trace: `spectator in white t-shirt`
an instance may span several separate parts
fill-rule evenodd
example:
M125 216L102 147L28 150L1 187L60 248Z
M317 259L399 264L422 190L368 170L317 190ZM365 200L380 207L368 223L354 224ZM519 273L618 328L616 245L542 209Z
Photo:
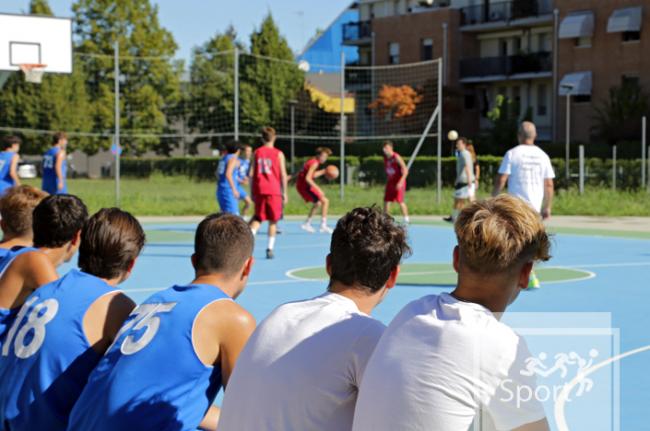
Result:
M555 176L549 157L542 149L535 145L537 134L535 125L531 122L526 121L521 123L518 133L519 145L508 151L503 159L495 185L493 196L499 195L507 184L509 193L526 201L545 219L550 218L554 191L553 180Z
M480 409L488 414L497 430L546 431L549 427L539 399L511 396L512 389L522 385L535 393L536 379L521 374L520 370L526 370L526 359L531 357L524 340L509 327L499 321L499 317L527 285L533 261L549 259L549 239L539 216L522 200L506 195L471 204L461 212L455 226L458 243L453 252L453 265L458 274L457 286L452 293L426 296L407 305L392 321L379 342L367 366L357 400L353 431L433 430L448 431L468 430Z
M287 431L343 431L351 429L358 389L368 360L385 328L383 324L369 316L396 282L402 257L410 253L405 230L394 222L393 218L374 208L359 208L350 212L339 221L332 235L330 251L326 261L330 282L326 293L313 299L285 304L277 308L258 326L240 355L226 390L218 427L219 431Z

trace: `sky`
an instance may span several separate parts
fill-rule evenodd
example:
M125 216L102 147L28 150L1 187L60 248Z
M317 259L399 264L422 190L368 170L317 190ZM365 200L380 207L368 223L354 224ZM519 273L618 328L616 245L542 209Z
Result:
M248 43L249 35L261 22L267 12L271 11L282 33L287 39L293 51L299 54L318 28L325 29L352 0L151 0L159 6L159 17L162 25L172 32L179 47L177 57L189 59L193 47L200 45L216 33L224 30L232 23L243 42ZM22 13L28 9L29 0L0 0L0 13ZM48 0L55 16L70 17L72 0Z

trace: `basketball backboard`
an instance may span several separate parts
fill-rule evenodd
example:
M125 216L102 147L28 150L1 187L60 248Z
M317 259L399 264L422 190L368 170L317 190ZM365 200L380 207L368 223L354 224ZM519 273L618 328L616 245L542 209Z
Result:
M21 64L46 64L45 73L72 73L72 20L67 18L59 18L29 15L0 14L0 67L0 71L19 71Z

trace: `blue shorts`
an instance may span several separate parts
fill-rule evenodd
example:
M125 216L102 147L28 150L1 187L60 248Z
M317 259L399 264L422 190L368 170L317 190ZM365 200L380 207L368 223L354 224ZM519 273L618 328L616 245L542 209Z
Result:
M248 193L245 190L240 184L239 186L238 184L237 189L239 193L239 200L244 200L248 197Z
M220 207L221 212L226 213L232 214L239 215L239 204L238 200L234 198L232 192L220 192L218 191L216 196Z

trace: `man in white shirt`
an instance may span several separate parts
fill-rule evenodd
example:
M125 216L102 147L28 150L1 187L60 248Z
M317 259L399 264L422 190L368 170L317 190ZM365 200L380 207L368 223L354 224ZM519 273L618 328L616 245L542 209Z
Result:
M353 431L431 430L450 431L468 430L481 408L489 414L497 430L548 431L548 426L541 403L533 397L528 399L510 395L512 387L525 386L535 392L536 380L520 373L530 355L523 339L498 319L526 285L534 260L549 260L549 240L541 220L529 205L519 199L506 195L474 203L461 212L455 226L458 243L453 252L454 267L458 274L457 288L450 294L430 295L410 303L392 321L379 342L367 366L357 400Z
M312 299L285 304L277 308L257 327L240 356L225 393L220 420L218 426L219 431L289 431L343 431L351 429L358 389L368 360L385 327L368 315L396 283L401 259L410 252L405 230L394 222L393 218L374 208L356 208L339 221L332 235L330 250L326 263L330 281L327 293Z
M537 134L535 125L531 122L526 121L521 123L518 133L519 145L508 151L503 159L495 185L493 196L499 195L507 184L509 193L526 201L545 219L550 218L554 191L553 180L555 176L549 157L542 149L535 145Z
M521 123L518 134L519 145L506 153L502 162L492 196L497 196L507 184L509 194L520 198L527 202L546 220L551 216L552 201L554 196L554 186L553 181L555 174L548 155L540 148L534 144L537 134L535 125L531 122L526 121ZM541 288L540 282L534 271L531 272L528 288L535 289Z

